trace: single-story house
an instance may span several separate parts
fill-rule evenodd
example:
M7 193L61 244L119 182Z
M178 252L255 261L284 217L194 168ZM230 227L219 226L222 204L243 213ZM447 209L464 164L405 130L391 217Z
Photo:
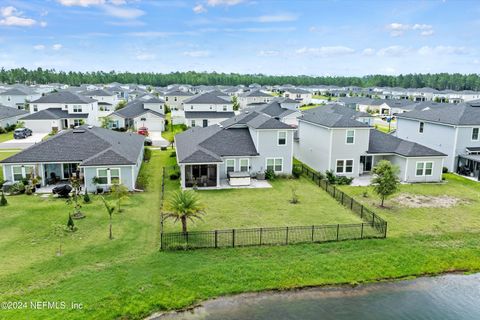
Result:
M125 107L114 112L109 115L110 121L111 128L123 128L127 129L132 128L137 129L141 127L146 127L150 131L165 131L165 120L163 100L154 98L154 99L144 101L142 100L136 100L130 103Z
M11 125L13 125L17 123L17 121L29 114L28 111L23 110L15 109L11 107L0 105L0 126L1 128L5 128Z
M22 121L24 121L26 127L30 129L34 132L46 133L54 130L58 131L79 126L85 124L88 118L88 113L69 113L65 110L60 109L56 108L51 108L49 109L45 109L28 115L22 118Z
M134 190L136 181L143 159L144 137L134 133L124 133L92 126L82 126L75 129L64 131L43 142L34 145L10 157L0 161L3 167L3 175L5 180L16 182L31 178L33 176L40 177L42 186L68 180L73 174L77 174L82 179L83 189L93 193L97 187L92 181L95 176L100 180L99 185L107 189L114 183L120 183L124 185L130 190Z

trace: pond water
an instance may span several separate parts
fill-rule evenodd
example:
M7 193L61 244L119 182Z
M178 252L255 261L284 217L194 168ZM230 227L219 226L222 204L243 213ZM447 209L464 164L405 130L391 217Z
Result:
M328 320L332 319L341 320L349 319L362 320L390 319L409 320L463 320L480 319L480 274L472 275L452 275L395 282L362 285L355 287L342 287L316 288L275 293L245 294L208 301L194 310L176 314L169 314L155 319L183 319L188 320L203 319L207 320L239 319L260 320L273 319L277 320L290 319L314 320L321 319Z

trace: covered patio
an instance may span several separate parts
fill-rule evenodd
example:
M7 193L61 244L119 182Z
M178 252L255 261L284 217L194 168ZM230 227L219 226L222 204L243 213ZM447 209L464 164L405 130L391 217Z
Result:
M480 152L480 148L473 154L466 154L458 156L456 173L468 177L477 181L480 181L480 154L477 153Z
M185 165L185 178L184 185L186 188L199 187L216 187L220 185L220 182L218 172L218 164L194 164L192 165Z

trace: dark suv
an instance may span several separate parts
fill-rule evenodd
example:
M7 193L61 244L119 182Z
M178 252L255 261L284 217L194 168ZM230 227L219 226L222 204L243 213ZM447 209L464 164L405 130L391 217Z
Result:
M14 130L14 138L17 139L22 139L27 138L27 137L32 135L32 131L30 129L26 128L19 128Z

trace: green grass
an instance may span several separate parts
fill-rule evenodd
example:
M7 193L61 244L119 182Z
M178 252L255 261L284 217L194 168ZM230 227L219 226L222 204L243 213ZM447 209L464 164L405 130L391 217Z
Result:
M155 151L145 170L152 176L148 192L135 194L125 204L125 212L113 215L113 240L108 240L108 216L98 198L83 206L86 218L76 222L79 229L76 233L58 237L54 231L57 225L66 223L68 208L64 201L59 199L22 196L8 197L9 206L0 208L0 249L2 253L0 273L0 301L59 301L83 303L83 310L0 310L0 319L141 319L152 312L185 307L205 299L241 292L292 288L304 286L368 282L383 279L398 278L451 271L480 271L480 227L478 203L480 194L480 185L452 175L447 175L447 184L401 186L407 190L436 194L451 193L471 203L447 210L415 210L393 207L387 210L374 209L389 221L389 237L384 240L368 240L321 244L166 252L159 252L159 175L162 165L175 163L167 151ZM208 208L205 224L249 223L254 218L266 223L273 222L278 213L278 224L313 218L316 211L327 221L337 216L348 215L310 182L304 180L299 191L301 201L314 206L309 213L306 207L298 207L307 217L288 209L290 205L281 196L289 193L289 181L279 180L274 183L275 191L257 197L264 202L254 209L252 204L238 201L257 198L256 190L249 194L248 190L200 192ZM223 205L227 211L249 213L255 210L259 216L264 208L274 208L276 212L269 212L263 217L224 217L228 222L221 221L220 209ZM372 208L378 201L371 193L368 199L362 197L363 188L344 187ZM167 189L175 188L179 182L167 180ZM63 255L55 255L61 243Z
M1 134L0 135L0 143L3 142L10 140L14 139L13 138L13 131L9 132Z
M166 139L168 141L173 141L173 139L175 135L184 131L182 125L171 125L171 113L168 113L166 116L167 121L168 119L168 124L165 129L166 130L162 132L162 137Z
M19 152L21 150L4 150L0 149L0 161L5 159ZM0 166L0 181L4 180L3 179L3 172L1 164Z
M304 105L300 107L300 110L304 111L315 108L322 106L322 104L316 104L312 105Z
M314 99L318 99L329 100L330 97L330 100L331 101L336 101L339 99L336 97L331 97L326 96L322 95L313 95L312 98Z

